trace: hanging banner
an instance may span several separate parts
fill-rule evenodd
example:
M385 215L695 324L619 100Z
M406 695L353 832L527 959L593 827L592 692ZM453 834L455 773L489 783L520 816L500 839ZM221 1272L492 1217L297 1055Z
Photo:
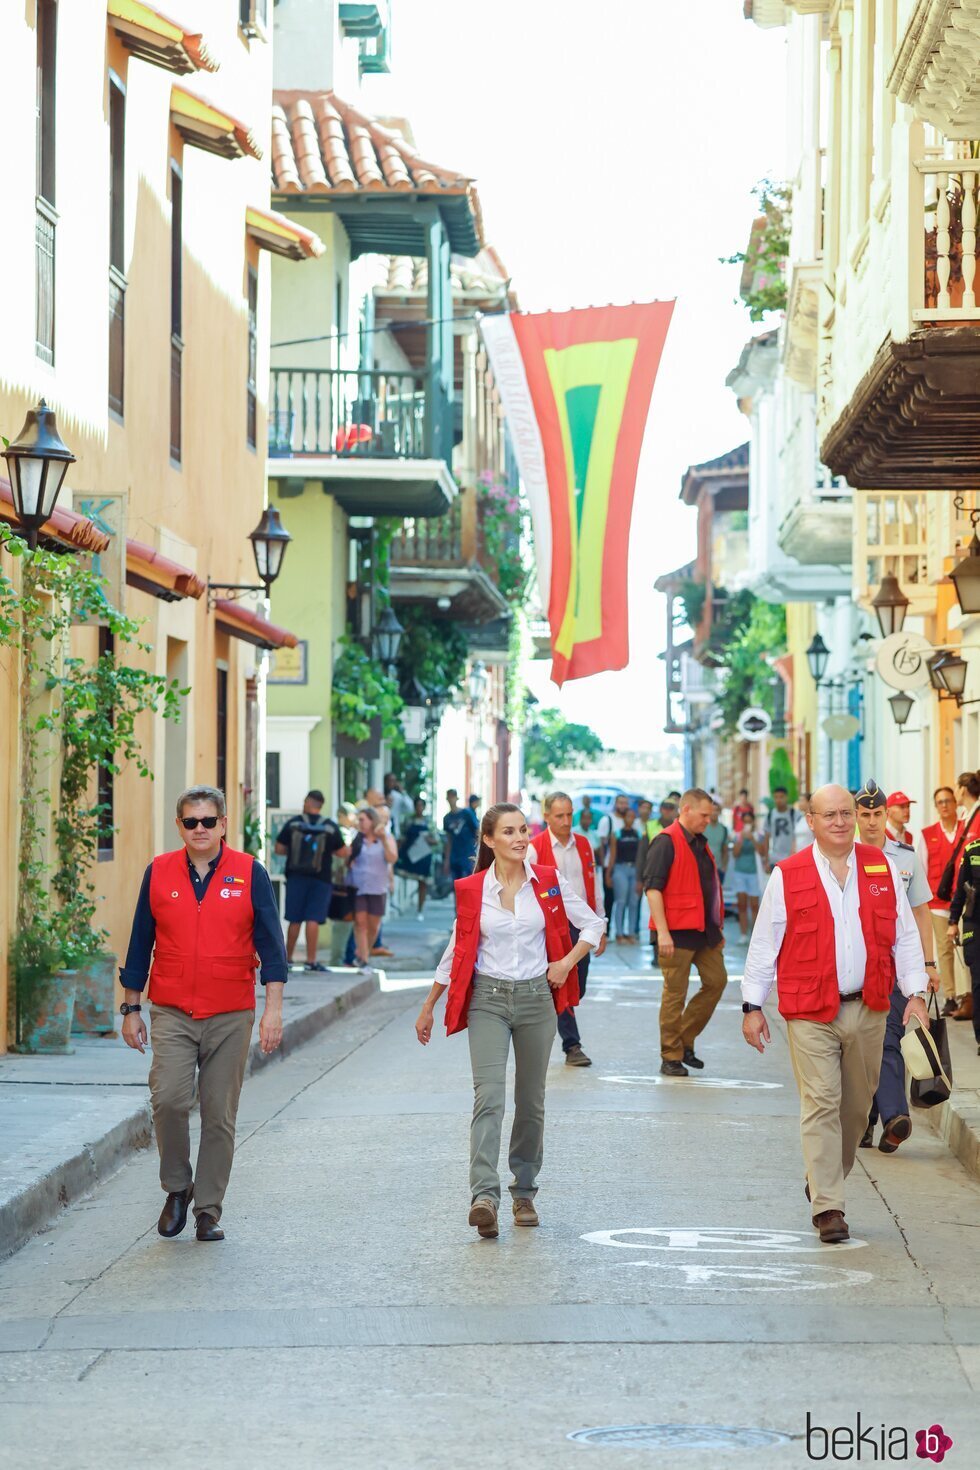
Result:
M626 667L629 659L628 618L628 540L637 471L651 395L674 305L673 301L532 315L516 313L482 317L480 324L531 509L541 601L550 622L554 683Z

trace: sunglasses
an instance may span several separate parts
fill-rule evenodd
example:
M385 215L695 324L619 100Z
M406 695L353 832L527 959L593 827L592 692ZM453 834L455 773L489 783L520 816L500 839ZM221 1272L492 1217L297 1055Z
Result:
M203 817L183 817L180 819L183 826L186 830L191 831L195 830L199 824L207 830L213 830L220 819L218 816L207 816Z

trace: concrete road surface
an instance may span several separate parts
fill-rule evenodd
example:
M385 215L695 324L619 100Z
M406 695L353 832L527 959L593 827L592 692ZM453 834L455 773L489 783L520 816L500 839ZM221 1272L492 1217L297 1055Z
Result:
M0 1460L9 1470L215 1467L543 1467L796 1467L813 1463L940 1463L916 1457L916 1432L941 1424L952 1469L980 1464L980 1190L922 1123L893 1158L864 1150L849 1189L850 1247L819 1247L803 1196L796 1095L782 1030L764 1060L742 1043L738 985L732 984L700 1046L707 1069L691 1081L660 1079L657 1019L660 985L636 952L614 949L596 965L579 1018L592 1069L566 1069L557 1046L549 1082L547 1152L538 1200L541 1228L515 1230L505 1214L499 1241L482 1241L467 1226L467 1137L471 1095L466 1039L438 1037L423 1051L412 1025L425 983L402 980L315 1040L246 1083L222 1245L161 1241L154 1226L161 1202L154 1155L144 1154L0 1267Z

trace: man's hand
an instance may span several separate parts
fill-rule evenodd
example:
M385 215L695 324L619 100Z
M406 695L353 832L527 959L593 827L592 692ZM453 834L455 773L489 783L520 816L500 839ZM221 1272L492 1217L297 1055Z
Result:
M282 1008L281 1000L274 1001L267 997L259 1028L260 1046L263 1053L270 1054L276 1050L281 1044L283 1031Z
M595 956L598 957L602 955L605 951L607 946L608 937L606 933L604 933L594 952Z
M558 989L565 984L571 967L567 960L561 960L550 963L547 970L547 980L552 989Z
M675 952L675 945L671 934L668 929L657 929L657 944L658 958L661 960L665 958L672 958Z
M959 939L959 925L951 923L948 926L947 934L950 941L957 943Z
M937 971L934 969L929 972L928 985L928 991L931 993L937 993L940 986L940 977Z
M930 1029L930 1021L926 1003L919 996L911 996L908 1001L903 1017L903 1026L907 1026L911 1018L915 1018L924 1029Z
M422 1006L415 1024L416 1033L419 1041L423 1046L428 1044L431 1038L434 1019L433 1007L427 1003Z
M147 1028L141 1013L135 1012L124 1017L122 1022L121 1033L126 1045L143 1053L147 1044L148 1038Z
M742 1030L744 1038L748 1044L763 1053L771 1038L766 1018L764 1012L760 1010L747 1013L743 1016Z

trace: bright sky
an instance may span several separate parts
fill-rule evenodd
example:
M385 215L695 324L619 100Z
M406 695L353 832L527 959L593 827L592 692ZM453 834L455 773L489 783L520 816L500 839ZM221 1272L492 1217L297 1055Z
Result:
M688 464L709 459L746 440L748 427L724 381L755 328L737 298L739 267L721 266L718 258L745 247L754 210L750 190L764 176L780 177L784 169L783 31L762 31L742 18L742 0L623 0L612 6L585 0L393 0L393 71L389 78L365 78L364 99L371 110L408 116L421 152L477 178L488 236L512 274L523 310L539 310L678 297L654 396L638 478L630 554L631 661L628 669L554 687L547 662L532 665L531 687L541 701L591 725L609 746L640 749L663 744L665 609L653 581L694 554L695 513L678 502L679 480Z

